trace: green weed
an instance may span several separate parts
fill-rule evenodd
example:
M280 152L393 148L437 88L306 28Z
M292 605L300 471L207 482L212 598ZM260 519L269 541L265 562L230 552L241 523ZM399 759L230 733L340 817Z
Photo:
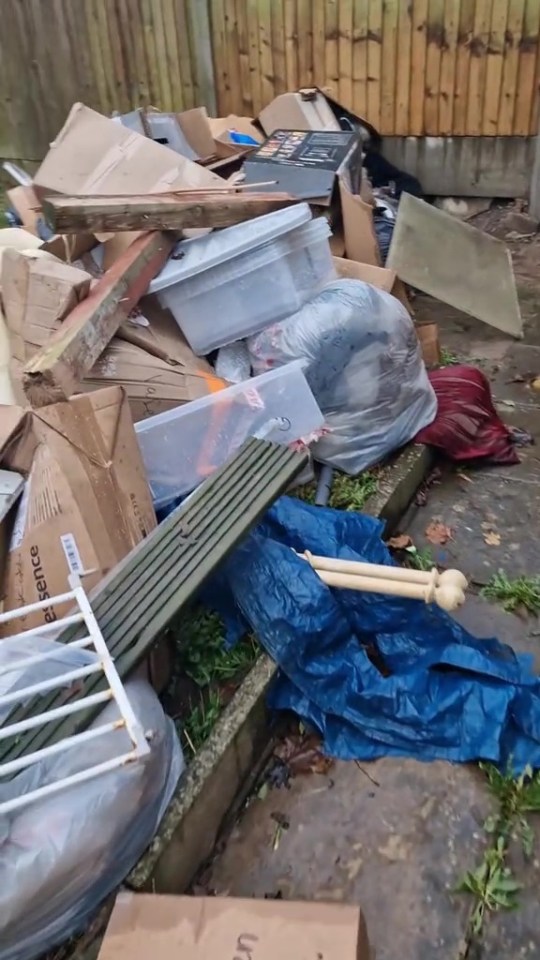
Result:
M476 901L470 916L470 933L478 936L482 930L486 912L493 912L505 909L514 909L518 907L517 893L522 888L512 875L511 871L505 864L506 849L504 839L501 835L494 846L487 850L479 867L466 873L457 888L458 892L466 892L472 894Z
M440 353L440 357L439 366L443 367L460 364L460 360L456 354L446 348L441 347Z
M504 610L511 612L521 606L533 614L540 612L540 576L530 577L521 576L513 580L509 580L504 571L500 570L491 579L481 593L483 597L501 602Z
M412 568L423 571L431 571L436 565L429 547L419 548L412 546L404 548L407 555L407 565Z
M198 608L187 623L177 627L178 645L183 672L201 687L214 683L224 682L245 673L255 662L259 653L259 646L253 636L247 636L230 649L226 648L224 641L224 630L222 622L218 615L203 608Z
M362 509L369 498L378 491L378 479L375 473L369 471L365 471L357 477L352 477L339 473L334 475L329 501L329 507L350 511L357 511Z
M221 713L222 707L221 696L217 690L210 690L206 699L201 692L200 704L193 708L183 722L183 731L184 737L193 753L197 751L208 738Z

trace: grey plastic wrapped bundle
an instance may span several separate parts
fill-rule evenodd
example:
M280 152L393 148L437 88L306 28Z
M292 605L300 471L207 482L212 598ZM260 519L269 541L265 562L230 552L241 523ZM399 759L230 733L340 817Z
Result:
M436 398L429 381L412 321L404 307L396 298L366 283L344 279L332 282L298 312L249 339L248 344L254 373L261 373L295 359L304 360L304 373L324 415L330 432L311 447L314 458L353 475L374 464L413 438L419 430L431 423L436 413Z
M0 960L32 960L83 929L103 899L123 881L153 838L185 763L173 723L165 715L156 694L145 680L133 679L125 685L130 703L149 739L151 750L144 758L42 798L0 817ZM0 786L0 802L81 770L105 761L125 750L124 730L115 730L83 744L39 761ZM26 669L4 673L0 680L1 694L58 675L91 662L96 655L83 650L73 650L49 640L37 637L29 639L14 638L0 642L0 667L7 671L10 661L57 650L59 655ZM113 703L98 716L96 724L108 723L119 715Z

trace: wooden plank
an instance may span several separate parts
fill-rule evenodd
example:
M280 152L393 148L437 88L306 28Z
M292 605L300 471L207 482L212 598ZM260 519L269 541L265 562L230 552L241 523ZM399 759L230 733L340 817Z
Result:
M273 88L274 96L287 92L286 71L285 21L283 8L281 3L270 2L271 10L271 42L273 61ZM305 37L299 47L305 49Z
M382 0L369 0L368 27L368 106L366 119L378 129L380 128L381 114L381 63L382 41Z
M217 87L217 101L218 113L223 116L228 115L231 111L229 73L229 62L227 54L225 19L225 0L211 0L211 27L213 42L215 72Z
M383 7L382 42L381 106L380 111L380 132L384 135L393 135L395 131L396 85L397 50L398 16L398 9L400 0L385 0Z
M412 64L411 59L412 29L412 4L400 2L398 24L397 45L396 85L394 131L394 135L406 136L410 135L410 95Z
M481 135L485 92L485 81L487 62L487 53L490 29L492 0L476 0L473 33L470 43L471 58L469 72L467 115L466 131L467 135Z
M282 8L284 21L285 43L286 75L286 82L287 90L295 91L299 88L298 67L298 57L297 52L299 43L304 42L303 38L299 40L297 29L297 13L295 0L283 0ZM272 0L273 5L277 0Z
M428 0L413 0L412 9L411 71L409 120L410 136L422 136L424 131L425 72L427 52L427 34Z
M111 94L115 104L115 109L121 112L129 112L132 103L128 88L128 80L124 55L122 28L118 3L114 2L113 8L107 7L106 28L112 57ZM78 58L79 54L77 38L75 44L74 59Z
M473 35L474 21L474 4L462 0L460 11L457 45L453 116L452 127L453 134L457 136L465 135L467 130L467 118L469 83L469 74L471 58L471 43Z
M325 11L323 2L320 0L312 5L313 30L313 84L322 88L326 85L325 48Z
M185 106L184 93L184 86L178 66L181 62L178 42L176 13L174 0L163 0L161 14L163 23L164 39L164 50L165 64L163 68L167 70L169 102L166 111L177 112L183 110Z
M111 112L112 108L109 102L108 86L106 78L105 66L102 59L98 17L95 0L87 0L84 6L86 14L86 18L87 34L86 41L89 47L93 73L96 78L96 84L99 101L99 103L95 105L98 110L106 114Z
M299 39L298 46L298 87L307 87L312 86L314 82L313 75L313 36L312 13L312 5L311 0L297 0L296 10L297 12L297 34Z
M453 130L454 94L455 90L457 46L461 0L445 0L444 13L444 39L441 54L439 115L439 135L450 136Z
M275 92L274 87L274 72L272 42L272 29L271 0L258 0L259 53L259 59L261 75L261 94L263 106L268 105L274 97Z
M496 135L498 126L504 60L505 38L508 14L508 0L492 0L491 24L488 44L485 80L485 92L482 122L482 135Z
M325 75L326 77L324 87L327 88L331 96L337 99L339 96L339 53L338 32L339 28L338 19L338 0L324 0L325 14Z
M259 57L258 5L257 0L244 0L247 7L247 19L249 50L249 58L251 77L251 82L254 116L258 115L263 106L261 91L261 73Z
M338 93L339 101L349 110L353 110L353 12L354 4L353 0L339 0L338 9L338 57L339 61L338 78Z
M520 46L520 58L518 74L518 80L513 127L514 135L524 136L537 134L537 129L534 112L535 102L538 96L536 87L537 77L538 39L540 27L540 3L536 0L526 0L522 38Z
M443 41L444 23L444 0L430 0L427 29L427 49L426 58L424 120L425 134L430 135L437 135L439 131L440 70L441 64L441 46Z
M240 72L238 68L239 58L237 16L235 0L221 0L224 14L225 36L225 45L227 65L228 89L228 98L225 114L241 112L241 105L242 97Z
M142 23L142 28L147 74L149 97L150 104L155 107L160 107L161 92L159 72L158 69L156 45L154 31L152 0L139 0L139 8L141 13Z
M23 387L31 406L38 407L67 399L78 390L79 385L138 301L146 292L151 281L164 265L174 245L176 235L156 232L144 235L135 240L98 282L87 298L77 305L61 326L27 364L23 372Z
M525 0L509 0L507 28L505 38L504 60L499 115L497 130L498 135L512 135L515 104L517 91L520 51L520 46L522 35L525 6Z
M189 44L191 57L190 62L192 82L192 87L189 91L184 87L184 102L189 102L190 107L204 105L212 116L216 116L216 93L209 11L209 6L207 2L201 3L197 0L184 0L189 37Z
M263 440L248 439L230 460L207 480L180 509L173 512L117 566L103 580L90 595L92 608L121 677L127 677L147 655L154 643L181 609L185 609L219 566L307 464L307 456ZM87 710L28 730L23 735L6 738L0 742L0 757L3 761L24 755L87 727L96 714ZM36 697L14 708L9 717L10 724L66 702L66 690ZM84 679L80 685L71 685L70 698L83 698L101 689L103 678L95 675ZM59 641L66 643L81 635L76 626L62 630Z
M146 195L129 197L50 197L43 202L43 210L48 222L56 232L66 234L80 233L86 231L100 233L130 231L175 230L230 226L293 204L295 200L285 193L227 194L185 198L173 195L169 197Z
M247 9L245 0L235 0L235 8L237 28L237 39L240 71L241 87L241 114L249 116L254 116L253 95L252 90L249 54L249 40L247 18ZM198 0L191 0L191 2L198 3Z
M367 91L368 87L368 8L367 3L354 3L353 43L353 109L356 114L362 117L367 115L368 105Z

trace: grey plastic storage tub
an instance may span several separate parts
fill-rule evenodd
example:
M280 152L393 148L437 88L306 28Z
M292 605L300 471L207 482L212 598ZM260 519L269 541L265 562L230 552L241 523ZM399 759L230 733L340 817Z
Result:
M336 275L328 241L330 229L325 219L311 220L311 212L307 204L301 204L194 240L180 242L165 268L151 283L149 292L158 294L162 305L170 309L194 352L203 355L218 347L253 334L295 312Z

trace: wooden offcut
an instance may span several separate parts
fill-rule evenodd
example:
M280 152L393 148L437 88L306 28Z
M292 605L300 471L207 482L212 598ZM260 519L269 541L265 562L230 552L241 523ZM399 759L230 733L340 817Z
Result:
M248 439L229 462L222 467L191 496L186 504L173 512L115 568L90 594L92 608L120 676L124 679L147 657L155 642L181 610L185 609L224 560L306 465L308 456L267 441ZM0 760L14 759L86 728L100 709L99 704L95 709L82 711L0 741ZM87 697L103 688L102 676L92 675L70 690L45 694L14 708L6 722L14 723L53 708L68 699ZM57 638L58 642L69 642L80 635L80 627L66 627Z
M75 197L51 196L44 201L43 208L50 226L59 233L143 231L156 230L174 230L228 227L274 211L295 203L296 199L285 193L238 193L198 192L163 195Z
M137 238L97 283L87 298L75 307L60 327L26 365L23 372L23 388L31 406L38 407L67 399L76 392L81 381L91 369L120 326L140 299L146 292L151 281L164 265L176 240L176 235L154 232Z

